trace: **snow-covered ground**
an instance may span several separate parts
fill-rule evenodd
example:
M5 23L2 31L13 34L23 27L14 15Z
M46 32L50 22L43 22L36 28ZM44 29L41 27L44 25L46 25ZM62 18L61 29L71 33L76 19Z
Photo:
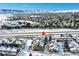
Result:
M0 14L0 20L2 20L2 21L6 19L8 19L8 17L12 17L14 15L10 14Z

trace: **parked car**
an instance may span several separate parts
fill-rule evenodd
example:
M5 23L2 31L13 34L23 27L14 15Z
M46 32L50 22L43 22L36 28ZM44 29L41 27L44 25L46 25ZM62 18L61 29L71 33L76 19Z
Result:
M8 39L4 38L6 39L1 39L0 42L0 54L3 55L10 55L8 56L13 55L17 55L24 47L25 49L25 44L23 40L14 40Z
M70 47L70 52L75 53L79 53L79 47L78 43L76 43L73 39L72 41L68 43L69 49Z
M56 41L57 40L51 40L49 43L48 47L49 46L48 50L49 48L49 52L58 52L59 49L57 44Z

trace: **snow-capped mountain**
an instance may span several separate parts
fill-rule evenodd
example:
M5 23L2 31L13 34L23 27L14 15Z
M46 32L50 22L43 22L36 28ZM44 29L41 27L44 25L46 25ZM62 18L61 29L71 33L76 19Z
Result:
M75 12L79 12L79 10L58 10L54 11L49 11L47 12L54 13L62 13L73 12L74 13Z
M31 13L45 13L49 11L39 10L40 9L32 10L19 10L7 9L0 9L0 14L18 14Z
M0 9L0 14L13 14L20 13L24 13L24 11L22 10L18 10L6 9Z
M73 12L79 12L79 10L52 10L50 11L49 9L49 11L37 9L35 10L20 10L8 9L0 9L0 14L18 14L31 13L62 13L71 12L75 13Z

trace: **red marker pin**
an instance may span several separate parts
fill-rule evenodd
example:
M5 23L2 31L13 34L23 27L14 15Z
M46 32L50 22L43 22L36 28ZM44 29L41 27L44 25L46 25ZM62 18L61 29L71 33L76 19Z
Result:
M45 32L42 32L42 38L45 38L46 34Z

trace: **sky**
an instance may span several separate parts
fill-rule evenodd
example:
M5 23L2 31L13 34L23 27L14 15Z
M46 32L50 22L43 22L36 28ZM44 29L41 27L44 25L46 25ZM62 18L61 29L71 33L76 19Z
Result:
M33 10L37 9L44 10L74 10L72 9L77 10L79 10L79 3L0 3L0 9L13 9L22 10L26 10L30 9Z

